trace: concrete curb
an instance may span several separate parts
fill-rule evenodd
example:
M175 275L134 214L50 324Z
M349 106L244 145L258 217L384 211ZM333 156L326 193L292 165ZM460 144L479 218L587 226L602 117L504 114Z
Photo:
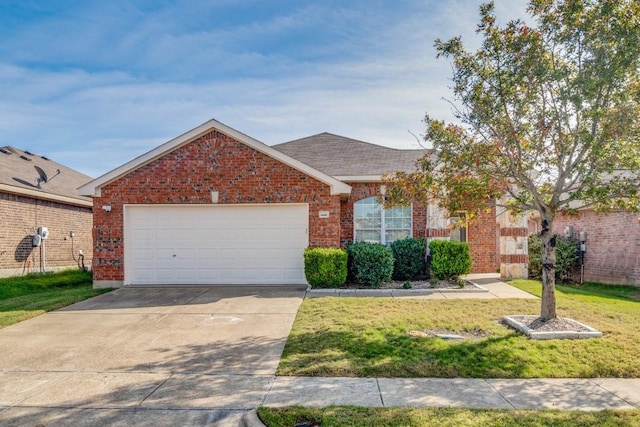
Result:
M536 317L538 316L509 315L502 318L505 323L514 329L526 335L531 339L541 340L556 339L578 339L599 338L603 336L603 333L594 328L574 320L569 318L569 320L587 330L588 331L569 331L547 332L537 332L531 329L516 319L515 317Z
M449 288L407 289L401 289L397 288L391 289L345 289L335 288L329 289L321 288L315 289L308 285L304 298L333 297L388 297L392 298L399 297L425 296L439 293L442 294L455 294L466 293L470 294L477 293L489 293L488 289L470 280L466 281L471 285L465 289Z
M242 427L267 427L262 422L257 414L257 410L253 409L244 413L242 417L241 424Z

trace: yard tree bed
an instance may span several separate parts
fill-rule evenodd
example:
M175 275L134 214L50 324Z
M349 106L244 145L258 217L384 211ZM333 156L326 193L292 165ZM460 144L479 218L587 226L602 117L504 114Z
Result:
M376 377L557 378L640 377L640 329L640 302L636 300L640 290L623 287L609 288L597 285L588 285L580 288L558 286L558 314L593 326L604 333L604 337L590 340L562 340L534 341L500 323L501 316L512 313L535 314L539 313L539 301L514 299L476 300L434 300L371 298L322 298L303 301L285 347L277 374L285 375ZM415 330L457 333L471 337L467 339L447 341L436 337L416 338L409 334ZM540 293L540 283L535 281L513 281L514 285L532 293Z
M439 408L377 408L343 407L311 408L293 407L279 408L259 407L258 414L267 427L288 427L296 425L323 426L338 427L342 426L357 427L400 427L457 427L463 425L469 427L489 427L494 426L505 427L538 426L571 427L578 425L582 427L609 427L638 426L640 422L640 410L620 411L591 411L523 410L498 410Z

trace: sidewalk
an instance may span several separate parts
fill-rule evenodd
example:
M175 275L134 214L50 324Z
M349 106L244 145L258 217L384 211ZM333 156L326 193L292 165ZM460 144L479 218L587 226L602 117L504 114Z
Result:
M601 410L606 409L640 409L640 379L488 379L398 378L346 378L324 377L276 377L264 400L264 406L278 407L295 405L314 407L323 407L333 405L351 405L369 407L392 407L396 406L519 409Z
M460 277L471 282L476 286L474 288L458 289L312 289L308 289L304 298L335 297L379 297L402 298L429 299L481 299L514 298L537 299L538 297L509 285L500 279L500 275L495 273L489 273L485 274L471 274Z

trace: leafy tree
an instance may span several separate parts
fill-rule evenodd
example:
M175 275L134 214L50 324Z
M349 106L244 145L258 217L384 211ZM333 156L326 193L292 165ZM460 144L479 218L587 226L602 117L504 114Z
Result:
M424 158L415 173L400 173L388 178L389 188L386 204L399 204L411 199L425 200L426 194L450 212L466 211L469 219L486 207L489 201L508 195L506 207L513 212L537 211L542 221L542 247L543 283L541 318L547 320L556 317L555 290L556 253L551 229L557 213L582 207L638 209L640 158L640 2L633 0L530 0L527 10L536 25L530 26L518 19L501 26L497 25L493 2L480 6L480 23L477 30L484 42L476 52L466 50L459 36L448 41L436 40L437 56L449 59L453 67L452 90L455 98L451 101L458 123L445 123L427 115L425 139L433 144L434 154Z

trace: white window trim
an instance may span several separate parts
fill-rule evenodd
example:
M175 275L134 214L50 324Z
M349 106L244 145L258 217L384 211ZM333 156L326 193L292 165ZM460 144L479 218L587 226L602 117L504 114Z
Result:
M379 230L376 229L375 231L380 231L381 233L380 243L386 246L386 235L385 218L386 209L381 205L381 226ZM353 229L353 242L357 241L356 238L356 222L355 207L356 203L363 201L372 197L378 197L376 196L371 196L357 201L353 203L352 227ZM409 207L410 207L410 223L409 236L407 237L413 238L413 203L411 203ZM365 229L368 230L375 230L373 229Z

